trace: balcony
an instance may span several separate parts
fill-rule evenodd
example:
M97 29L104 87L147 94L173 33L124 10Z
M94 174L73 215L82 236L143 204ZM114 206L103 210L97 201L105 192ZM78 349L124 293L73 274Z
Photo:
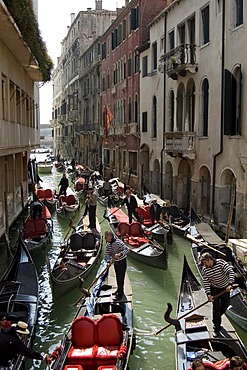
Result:
M125 133L125 125L123 124L120 124L116 125L112 125L109 130L109 135L124 135Z
M191 73L195 73L199 70L196 61L196 44L182 44L167 53L161 56L159 63L159 71L163 73L167 73L168 77L172 78L173 80L177 80L179 76L184 77L187 75L187 72Z
M76 109L72 109L68 111L67 116L69 121L76 121L78 118L78 110Z
M190 159L195 159L196 150L195 149L195 144L196 136L195 132L182 132L178 131L180 132L168 132L164 133L165 147L165 149L166 153L176 157L177 156L186 157Z

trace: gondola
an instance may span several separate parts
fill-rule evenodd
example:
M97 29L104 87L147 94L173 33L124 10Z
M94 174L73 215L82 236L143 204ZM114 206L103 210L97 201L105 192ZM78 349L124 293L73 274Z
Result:
M23 242L29 251L32 252L40 249L44 249L51 241L52 234L53 230L53 224L50 213L47 207L43 204L38 201L33 201L30 206L30 213L24 222L23 227L20 231L20 237L22 238Z
M156 241L151 238L150 235L144 233L141 223L137 222L132 222L130 225L128 221L129 220L128 216L120 208L107 208L105 216L108 220L110 226L115 235L123 239L129 249L129 256L139 262L148 265L158 268L163 269L167 269L167 261L168 257L166 245L161 245Z
M161 221L163 222L158 222L153 225L151 220L150 211L150 204L143 204L143 205L139 202L138 201L137 214L138 212L140 222L142 223L146 232L151 233L152 237L159 242L164 243L172 244L173 238L173 230L171 225L169 222Z
M217 370L229 369L227 362L229 365L229 358L235 355L240 356L246 363L247 359L247 352L244 346L231 323L224 314L222 318L222 328L219 336L213 337L212 312L212 304L207 301L207 297L204 290L191 270L185 257L184 262L180 289L179 294L177 310L177 319L171 319L170 315L172 308L168 303L168 308L165 314L165 320L176 327L176 331L175 335L176 339L175 343L176 347L176 370L185 370L190 369L191 362L197 358L202 358L205 363L205 369L219 369Z
M94 185L93 185L97 196L98 202L105 207L111 207L115 206L116 207L123 203L122 202L124 198L124 183L120 182L119 178L113 178L109 180L111 187L110 195L105 194L104 185L104 180L100 179L93 181Z
M246 272L237 260L230 247L225 244L214 232L208 224L202 222L198 224L191 229L192 234L187 234L187 238L192 241L192 254L199 271L201 273L200 255L205 252L209 252L214 258L220 258L225 260L232 265L235 273L235 282L238 286L231 291L230 303L231 304L226 312L227 316L231 318L235 323L246 331L247 331L247 279ZM211 243L207 242L201 235L206 234Z
M32 340L35 335L35 329L37 318L39 289L38 278L35 265L29 253L22 240L19 237L18 246L12 261L0 281L0 311L7 313L7 317L13 322L23 321L27 323L30 333L26 339L26 343L29 348L32 344ZM19 355L12 360L12 365L11 369L18 370L22 368L25 360L24 356Z
M78 198L74 192L69 188L67 188L67 195L60 195L56 204L56 212L58 216L64 219L68 219L73 218L76 213L79 209L80 207L80 203Z
M88 216L85 216L80 223L74 230L64 246L63 246L59 255L55 262L54 266L51 268L49 261L48 266L50 274L54 296L57 298L79 285L80 279L85 279L90 273L94 267L98 264L102 249L102 237L99 224L97 221L97 228L92 230L88 228Z
M69 329L65 334L62 340L61 345L57 347L51 356L55 361L51 364L52 370L82 370L111 370L116 369L121 370L125 370L129 369L128 365L129 359L135 347L135 339L133 329L133 317L132 290L128 276L126 273L124 289L125 294L123 300L116 302L113 299L113 291L116 290L116 278L114 269L112 264L108 264L103 260L97 273L91 289L87 290L87 298L81 298L77 312Z

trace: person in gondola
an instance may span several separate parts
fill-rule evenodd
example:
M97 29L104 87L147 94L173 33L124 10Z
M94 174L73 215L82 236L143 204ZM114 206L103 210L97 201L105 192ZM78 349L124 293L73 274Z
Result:
M6 331L4 330L7 330L11 328L11 320L10 322L7 318L7 314L3 313L1 313L0 316L0 331L2 330Z
M161 211L161 206L157 203L157 199L154 199L150 207L150 214L152 225L156 224L155 223L155 222L159 222L160 221Z
M202 269L202 276L205 288L205 291L208 297L208 301L213 303L213 313L214 335L216 337L220 334L221 326L221 316L225 313L227 309L230 304L230 292L235 279L234 271L231 265L222 259L216 259L209 253L207 252L202 254L200 260L203 266ZM215 299L213 297L224 291L226 293Z
M247 366L244 361L240 356L234 356L230 358L230 369L233 370L247 370Z
M131 194L131 190L129 189L126 190L126 195L124 199L123 200L121 205L126 205L128 212L129 219L129 223L132 223L133 214L135 216L138 221L139 221L139 216L137 211L137 207L138 207L137 201L135 196Z
M64 173L60 181L58 186L60 186L60 190L58 196L58 197L63 194L66 196L68 185L69 187L69 183L68 178L67 178L65 173Z
M126 258L129 251L125 243L120 239L115 237L112 231L106 231L105 234L106 243L106 247L104 259L108 262L114 258L115 262L114 263L114 267L116 275L117 285L117 289L114 293L115 296L113 300L117 301L122 299L124 294L124 283L127 266Z
M191 369L194 370L205 370L205 367L202 359L198 358L199 359L195 359L191 364Z
M19 354L32 359L43 360L48 364L50 361L49 356L46 354L42 355L42 354L31 349L26 346L22 339L24 335L25 336L29 334L28 326L25 322L20 321L16 324L13 324L10 330L0 331L0 370L11 370L10 362L15 356Z

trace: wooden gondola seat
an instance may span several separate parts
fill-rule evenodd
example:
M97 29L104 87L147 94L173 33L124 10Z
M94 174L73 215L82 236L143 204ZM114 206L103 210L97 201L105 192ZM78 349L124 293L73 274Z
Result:
M84 316L77 318L72 325L72 345L68 354L68 364L72 364L91 367L95 368L105 365L115 365L116 363L123 338L122 325L120 320L115 314L105 314L96 321L88 317Z
M96 324L97 328L98 348L96 358L98 366L103 365L115 365L117 360L118 355L118 351L120 348L123 338L122 325L120 319L116 315L112 314L106 314L99 318Z
M150 226L152 225L150 213L150 205L146 205L148 206L145 206L145 208L138 206L137 209L138 214L141 218L141 222L146 226Z
M71 206L71 205L75 205L76 201L76 200L73 194L71 194L67 196L67 204Z
M25 222L24 229L24 237L27 238L31 238L38 237L45 234L47 231L47 222L44 218L40 218L36 220L29 219Z
M53 193L51 189L45 189L44 192L44 198L47 199L52 200L53 198Z
M121 236L130 235L130 226L128 222L120 222L118 226L118 235Z
M90 365L97 352L97 348L95 345L95 324L94 320L88 317L83 316L76 319L72 324L72 345L70 349L68 354L68 358L69 364L72 364Z
M37 197L39 200L39 201L43 202L45 197L45 194L43 189L37 189L36 193Z

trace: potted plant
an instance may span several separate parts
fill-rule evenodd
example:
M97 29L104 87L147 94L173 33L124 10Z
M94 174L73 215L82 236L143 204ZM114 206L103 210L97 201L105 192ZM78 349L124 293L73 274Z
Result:
M173 69L177 68L178 64L177 59L175 55L171 56L169 60L171 65L172 65Z

